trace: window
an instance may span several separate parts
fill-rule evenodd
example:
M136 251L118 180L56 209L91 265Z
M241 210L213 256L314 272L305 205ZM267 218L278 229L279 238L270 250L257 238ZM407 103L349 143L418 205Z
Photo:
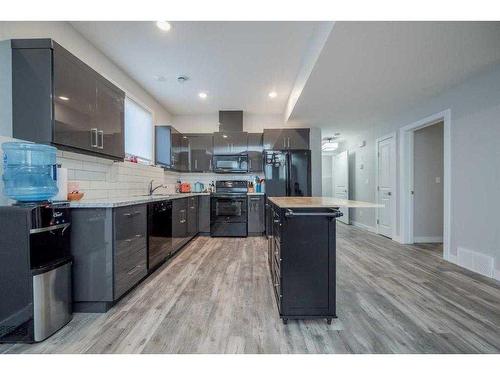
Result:
M152 163L153 159L153 120L152 113L131 99L127 97L125 99L125 113L124 117L125 127L125 152L127 156L136 156L146 163Z

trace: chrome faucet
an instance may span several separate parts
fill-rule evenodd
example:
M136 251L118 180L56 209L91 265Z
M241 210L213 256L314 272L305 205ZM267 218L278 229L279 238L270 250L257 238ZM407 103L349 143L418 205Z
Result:
M162 184L159 185L154 188L153 189L153 184L154 180L151 180L149 183L149 196L153 195L154 191L155 191L159 188L164 187L164 185Z

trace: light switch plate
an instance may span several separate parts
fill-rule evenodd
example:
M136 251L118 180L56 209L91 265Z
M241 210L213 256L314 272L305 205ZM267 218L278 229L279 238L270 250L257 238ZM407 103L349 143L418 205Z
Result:
M438 184L442 183L441 182L441 177L436 177L435 179L435 183Z

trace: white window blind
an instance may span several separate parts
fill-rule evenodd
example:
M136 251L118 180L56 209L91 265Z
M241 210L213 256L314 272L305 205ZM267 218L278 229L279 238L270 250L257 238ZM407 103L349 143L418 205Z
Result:
M135 156L148 162L152 162L153 158L153 120L152 113L147 110L128 97L125 97L125 113L124 117L125 127L125 154Z

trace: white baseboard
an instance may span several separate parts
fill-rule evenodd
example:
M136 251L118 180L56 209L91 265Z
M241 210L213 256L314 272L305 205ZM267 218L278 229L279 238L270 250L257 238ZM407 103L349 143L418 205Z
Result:
M414 243L443 243L443 237L441 236L414 236Z
M392 239L392 240L397 242L400 243L401 243L401 239L400 236L394 236Z
M365 224L351 220L351 223L352 225L361 229L363 229L373 233L376 233L376 228L374 227L369 226Z
M499 269L495 269L494 271L493 278L498 281L500 281L500 271Z

